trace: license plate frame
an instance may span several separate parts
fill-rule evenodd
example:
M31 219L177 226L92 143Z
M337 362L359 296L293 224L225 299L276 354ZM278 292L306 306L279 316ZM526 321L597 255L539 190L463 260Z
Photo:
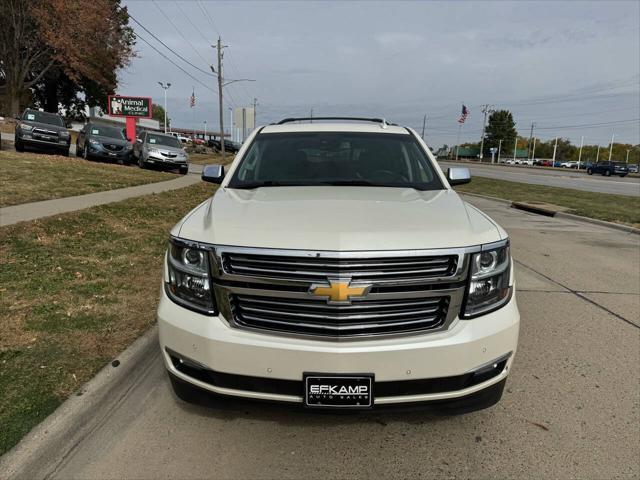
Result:
M372 409L374 405L374 374L369 373L341 374L305 372L303 376L304 394L303 400L305 408L318 409L359 409L363 410ZM362 387L366 387L366 393L363 393ZM345 387L346 391L342 389L339 387Z

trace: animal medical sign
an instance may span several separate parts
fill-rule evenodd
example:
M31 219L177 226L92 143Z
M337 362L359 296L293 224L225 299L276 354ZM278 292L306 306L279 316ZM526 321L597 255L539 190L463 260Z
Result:
M152 99L149 97L114 96L108 96L108 111L109 115L114 116L128 117L151 118L152 114Z

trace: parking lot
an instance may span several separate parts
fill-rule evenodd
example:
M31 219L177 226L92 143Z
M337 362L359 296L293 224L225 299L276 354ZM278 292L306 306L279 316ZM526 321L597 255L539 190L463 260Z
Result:
M170 389L152 332L148 345L133 366L126 359L111 375L123 375L80 425L65 423L65 411L47 426L48 432L36 430L9 464L0 462L0 469L21 478L203 478L368 478L379 476L443 478L460 477L487 478L537 477L556 478L637 478L640 473L638 454L640 447L640 394L637 386L640 373L640 240L639 236L579 222L547 218L511 209L503 204L476 198L467 198L507 228L512 242L522 323L519 349L502 402L489 410L457 417L436 416L428 412L379 413L346 415L317 414L237 401L214 402L209 406L188 405L176 399Z

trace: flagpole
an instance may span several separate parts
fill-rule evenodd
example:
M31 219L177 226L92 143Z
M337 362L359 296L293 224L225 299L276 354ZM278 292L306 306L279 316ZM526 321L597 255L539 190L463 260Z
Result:
M463 125L463 123L459 122L459 129L457 138L456 151L456 161L458 161L459 160L458 155L459 146L461 133Z

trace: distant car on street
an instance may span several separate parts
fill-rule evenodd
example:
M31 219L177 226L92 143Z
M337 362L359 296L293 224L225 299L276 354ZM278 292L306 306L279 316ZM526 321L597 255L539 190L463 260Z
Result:
M191 140L194 145L204 145L206 144L205 140L197 137L193 137Z
M19 121L16 126L14 139L16 152L23 152L26 146L41 149L56 151L60 155L69 156L70 136L63 119L59 114L40 111L33 109L26 109L22 115L15 118Z
M570 168L574 169L578 167L578 162L576 161L565 161L560 164L560 167L565 168Z
M178 169L180 173L184 175L188 172L188 156L184 150L181 142L174 135L145 131L141 134L133 148L133 153L137 161L140 168L147 168L153 166L161 169L168 170Z
M132 145L126 138L125 134L122 127L93 121L89 121L79 132L76 142L76 156L81 156L87 160L102 160L115 161L121 164L129 164L131 160Z
M167 132L171 135L178 139L182 144L186 144L190 142L190 138L178 133L174 132Z
M627 168L628 168L629 173L638 173L639 169L637 164L628 164Z
M629 168L625 164L617 162L612 162L607 161L603 162L599 162L596 164L591 164L587 166L587 172L589 175L596 174L600 174L606 176L617 175L621 177L625 177L629 172Z

